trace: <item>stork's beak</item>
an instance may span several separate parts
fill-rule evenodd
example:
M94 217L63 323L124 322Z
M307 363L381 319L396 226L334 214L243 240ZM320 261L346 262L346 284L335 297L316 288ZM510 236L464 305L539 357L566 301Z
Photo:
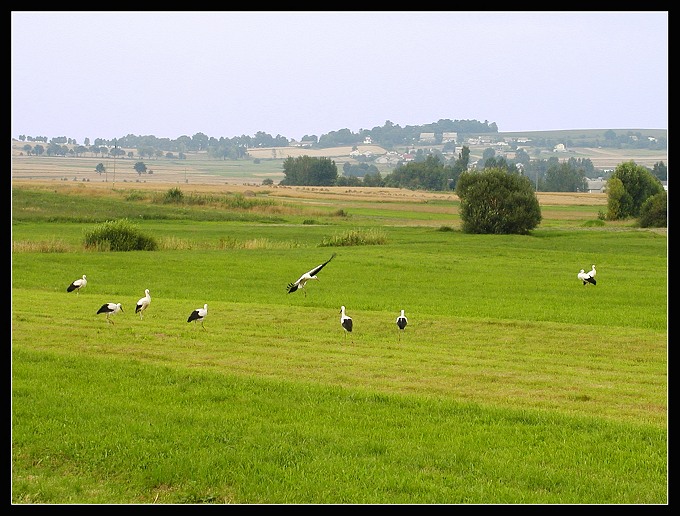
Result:
M124 312L122 305L121 304L120 310L121 308L121 312Z

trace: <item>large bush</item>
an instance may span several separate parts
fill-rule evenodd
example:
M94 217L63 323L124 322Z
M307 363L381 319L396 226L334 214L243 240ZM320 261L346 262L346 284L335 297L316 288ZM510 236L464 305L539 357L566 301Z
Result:
M642 205L648 198L664 191L660 180L646 168L631 161L618 165L607 184L608 205L607 220L618 220L639 216Z
M337 167L334 161L324 157L318 158L305 155L296 158L288 157L283 164L285 177L279 184L289 186L293 185L310 186L332 186L336 184L338 177Z
M639 223L641 227L667 227L667 192L665 191L647 198L641 206L640 213Z
M104 251L124 251L143 250L152 251L158 248L157 242L151 237L142 234L136 226L126 219L122 219L115 221L108 221L98 225L91 231L86 232L85 239L85 245L86 247Z
M526 177L513 173L509 173L500 168L491 168L481 172L467 171L462 173L456 185L456 193L460 199L460 216L463 223L462 229L464 233L487 234L526 234L540 223L542 217L539 204L530 180Z

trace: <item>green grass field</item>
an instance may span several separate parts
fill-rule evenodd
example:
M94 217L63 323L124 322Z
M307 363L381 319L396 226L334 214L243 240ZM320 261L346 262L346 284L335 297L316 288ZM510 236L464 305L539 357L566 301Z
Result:
M194 195L179 204L163 202L165 192L99 192L13 187L12 256L12 502L16 504L379 504L666 504L668 500L668 326L667 233L598 221L599 205L542 206L543 222L530 236L461 234L456 201L367 202L353 197L320 199ZM159 251L103 252L84 248L84 234L103 221L126 218L160 242ZM286 285L336 252L337 256L303 292L286 294ZM95 311L105 302L122 302L125 312L112 316L113 325ZM582 286L575 274L597 264L597 286ZM186 321L191 310L209 304L205 327ZM133 308L148 287L153 300L142 320ZM88 285L78 294L65 292L69 282L87 273ZM340 326L340 305L354 320L354 331L348 336ZM403 308L410 323L400 335L394 320Z

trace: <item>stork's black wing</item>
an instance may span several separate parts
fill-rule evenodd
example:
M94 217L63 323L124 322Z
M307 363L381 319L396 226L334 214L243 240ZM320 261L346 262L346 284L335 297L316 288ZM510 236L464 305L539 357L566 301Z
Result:
M334 252L331 257L325 262L319 265L308 272L304 274L294 283L289 283L286 288L289 294L298 290L300 281L307 276L310 277L315 275L325 267L336 255Z
M336 255L336 253L332 253L334 254L325 262L319 265L307 273L311 276L315 275L325 267Z
M353 320L348 317L342 320L342 324L343 328L349 332L352 332L353 328Z

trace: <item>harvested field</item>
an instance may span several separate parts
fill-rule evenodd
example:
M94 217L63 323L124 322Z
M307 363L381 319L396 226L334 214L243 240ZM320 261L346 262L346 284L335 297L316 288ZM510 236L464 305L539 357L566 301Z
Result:
M390 201L410 202L435 201L454 201L459 199L454 193L419 191L395 188L347 187L336 187L270 186L234 184L180 184L176 185L187 193L240 193L244 195L266 195L274 197L304 199L332 199L349 198L356 200L371 202ZM90 190L95 195L105 195L106 190L131 190L162 191L175 185L161 181L131 182L119 182L115 184L103 182L79 182L42 179L16 179L12 181L14 187L42 188L67 192ZM574 193L538 192L537 197L540 205L582 205L587 206L600 205L607 206L607 194L595 193Z

